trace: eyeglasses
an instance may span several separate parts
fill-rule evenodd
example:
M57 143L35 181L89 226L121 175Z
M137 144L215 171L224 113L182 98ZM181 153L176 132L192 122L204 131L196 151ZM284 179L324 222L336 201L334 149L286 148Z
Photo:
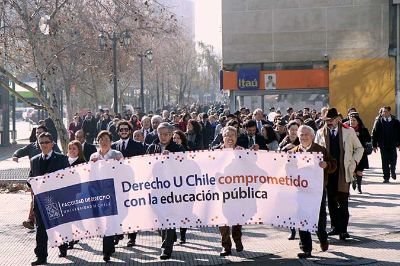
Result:
M129 132L129 128L121 128L120 127L119 132Z
M45 144L49 144L52 142L50 141L43 141L38 143L41 145Z

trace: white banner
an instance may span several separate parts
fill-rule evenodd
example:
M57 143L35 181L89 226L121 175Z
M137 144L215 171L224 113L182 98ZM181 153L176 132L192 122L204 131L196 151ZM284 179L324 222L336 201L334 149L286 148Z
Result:
M178 227L186 228L223 225L267 224L285 228L293 227L316 232L323 186L323 169L318 166L323 154L309 153L290 154L275 152L242 150L224 150L176 153L139 156L119 161L112 160L92 162L39 177L31 178L30 182L46 228L51 246L57 246L67 241L147 230Z

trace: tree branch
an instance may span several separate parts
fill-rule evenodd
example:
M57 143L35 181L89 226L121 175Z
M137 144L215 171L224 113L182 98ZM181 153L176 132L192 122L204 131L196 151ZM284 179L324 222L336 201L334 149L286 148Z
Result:
M9 92L14 95L19 99L27 104L32 107L36 109L45 109L45 107L40 105L37 105L26 99L21 95L10 87L10 86L0 79L0 85L4 88Z

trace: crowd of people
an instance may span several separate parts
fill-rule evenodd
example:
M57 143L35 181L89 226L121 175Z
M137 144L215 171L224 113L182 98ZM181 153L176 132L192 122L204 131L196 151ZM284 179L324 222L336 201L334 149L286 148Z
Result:
M400 144L400 122L391 112L390 106L385 106L380 109L371 132L365 127L360 115L355 108L349 108L347 115L342 115L334 108L322 108L320 112L307 107L296 111L289 106L284 114L272 107L267 115L262 109L256 109L252 112L245 107L232 113L222 105L217 104L209 106L194 105L183 108L171 108L162 112L143 114L129 111L121 115L111 116L108 110L101 110L94 115L89 110L83 118L76 114L68 128L70 141L67 154L63 155L57 145L56 137L47 126L50 122L41 121L31 139L32 143L16 151L13 156L13 160L26 156L31 159L30 177L42 175L85 162L110 159L121 159L138 155L211 149L245 149L290 152L322 152L325 159L319 164L324 170L324 185L317 232L322 252L329 249L328 235L338 235L341 241L350 238L347 228L349 220L349 202L350 186L361 194L363 173L368 167L368 155L379 148L381 154L384 183L390 182L390 178L396 179L397 148ZM38 259L31 265L39 265L47 263L47 235L36 204L32 202L27 221L22 222L24 226L33 229L36 224L36 244L35 253ZM237 253L244 250L241 225L220 227L222 250L220 256L229 256L232 252L231 232ZM170 259L177 238L176 229L160 230L162 241L160 260ZM108 236L103 238L103 258L107 263L115 251L115 247L124 236ZM310 232L300 231L300 246L302 250L298 255L299 259L311 257L312 244ZM60 245L60 256L65 258L68 249L74 248L75 241ZM136 232L128 235L127 247L136 245ZM180 243L186 243L186 228L180 228ZM328 206L331 229L327 230L327 217L326 208ZM295 239L296 232L294 227L288 239Z

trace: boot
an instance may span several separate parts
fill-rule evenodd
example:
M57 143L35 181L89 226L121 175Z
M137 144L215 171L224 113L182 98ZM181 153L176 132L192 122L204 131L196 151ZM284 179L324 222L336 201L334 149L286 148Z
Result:
M358 193L361 194L362 194L361 185L362 180L362 176L358 176L357 174L356 178Z

